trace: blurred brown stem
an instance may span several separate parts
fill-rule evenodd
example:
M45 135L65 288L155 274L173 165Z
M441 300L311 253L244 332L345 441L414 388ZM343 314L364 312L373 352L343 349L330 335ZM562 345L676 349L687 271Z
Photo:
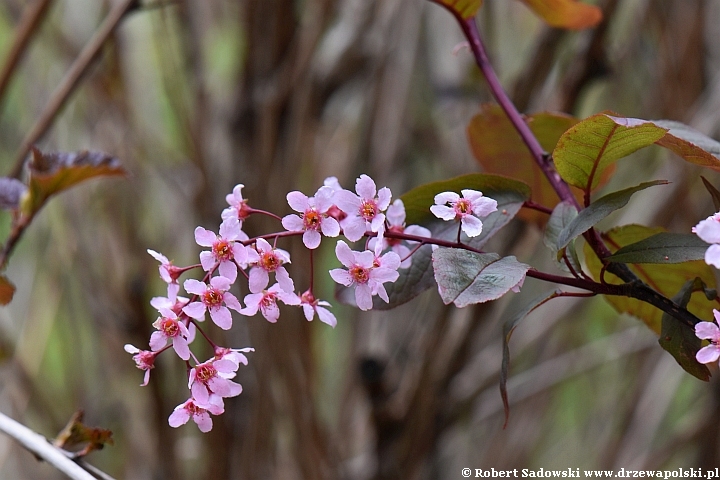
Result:
M53 93L40 116L23 140L15 158L13 166L9 176L15 178L20 178L25 159L32 145L41 139L53 123L60 111L76 88L105 43L127 12L139 6L139 0L122 0L109 13L75 60L58 87Z
M0 74L0 103L4 97L8 86L16 70L16 68L32 38L38 31L41 24L53 0L37 0L27 7L23 14L5 63Z

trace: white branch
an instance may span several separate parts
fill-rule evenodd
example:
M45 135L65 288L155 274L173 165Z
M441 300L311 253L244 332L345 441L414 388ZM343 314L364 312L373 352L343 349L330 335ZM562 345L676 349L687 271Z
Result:
M72 460L61 450L49 443L46 438L3 414L0 412L0 431L17 440L22 446L62 472L74 480L96 480L96 478L85 470Z

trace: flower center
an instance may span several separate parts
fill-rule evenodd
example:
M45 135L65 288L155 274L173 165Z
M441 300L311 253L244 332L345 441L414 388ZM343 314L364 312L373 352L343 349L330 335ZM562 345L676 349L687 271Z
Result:
M163 318L160 326L160 330L168 337L175 337L179 335L180 331L177 321L169 318Z
M213 252L216 258L221 261L230 261L233 259L233 255L232 250L228 241L226 240L219 240L213 244Z
M185 407L186 410L193 416L202 414L204 410L200 407L196 406L194 402L189 402Z
M278 269L282 263L280 259L272 252L265 252L260 255L260 261L257 263L260 267L269 272L272 272Z
M208 307L215 307L220 306L223 300L223 293L218 290L213 288L209 288L203 295L203 303Z
M458 215L464 215L472 213L472 207L470 203L467 199L461 199L456 202L454 206L455 210Z
M217 370L211 365L207 364L196 367L196 377L200 382L205 383L217 375Z
M306 230L317 230L320 226L321 219L320 215L315 209L309 209L305 212L303 220L304 226Z
M377 205L374 200L363 200L359 212L361 217L367 221L371 221L377 214L378 210Z
M155 354L149 351L142 351L133 356L136 363L137 368L144 370L148 370L154 368L154 364Z
M363 284L368 282L369 278L369 269L358 265L355 265L349 268L349 272L353 279L359 284Z
M264 296L262 298L260 303L262 308L266 308L270 307L276 303L276 300L277 294L273 292L266 292Z

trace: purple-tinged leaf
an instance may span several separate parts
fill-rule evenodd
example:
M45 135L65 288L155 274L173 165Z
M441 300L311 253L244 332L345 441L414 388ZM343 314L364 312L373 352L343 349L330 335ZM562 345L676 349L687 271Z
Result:
M709 381L711 375L707 366L699 363L695 357L701 346L701 341L695 334L694 330L665 312L662 317L661 333L658 341L662 348L672 355L680 366L686 371L700 380ZM708 290L703 281L699 277L687 282L673 299L680 307L687 307L693 292L702 290L708 300L714 300L717 295L714 290Z
M20 207L20 202L27 189L26 185L16 179L7 177L0 177L0 208L8 210L16 210Z
M720 191L715 187L703 176L701 176L702 181L705 187L708 191L711 196L716 212L720 210Z
M611 213L626 206L633 194L652 186L669 184L664 180L658 180L656 181L646 182L636 186L619 191L613 192L595 201L590 205L578 213L577 217L570 222L561 232L558 236L556 249L559 251L566 247L570 241L588 230Z
M511 256L502 258L493 253L477 253L459 249L439 248L433 252L433 266L439 293L445 304L454 303L457 307L461 308L471 304L482 303L500 298L510 290L519 287L530 267L517 261L515 257Z
M28 201L23 203L24 214L31 215L38 211L50 196L72 187L86 180L102 176L125 176L126 172L122 167L118 159L104 153L87 151L73 152L44 153L33 147L31 154L31 159L28 166L29 172L29 185L30 193Z
M652 123L660 127L668 130L667 134L658 140L657 144L672 151L690 163L720 171L720 143L713 139L682 123L668 120L653 120Z

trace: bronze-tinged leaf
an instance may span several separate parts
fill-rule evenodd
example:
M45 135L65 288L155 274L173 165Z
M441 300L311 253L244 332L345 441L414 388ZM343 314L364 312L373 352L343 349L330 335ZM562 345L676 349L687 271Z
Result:
M89 453L94 450L99 450L103 449L105 445L115 445L112 436L112 431L105 429L85 426L82 422L84 413L81 409L73 414L68 423L58 435L52 443L57 447L67 450L76 447L85 447L75 453L74 457L81 457Z
M481 111L472 119L467 128L468 138L473 154L485 171L511 177L528 184L531 188L533 202L551 208L558 202L557 195L530 153L528 149L500 106L493 104L481 105ZM527 118L529 126L545 150L552 151L563 133L578 122L576 118L561 114L547 113L539 113ZM519 212L519 217L542 225L547 221L547 215L533 210L524 209ZM582 200L582 192L576 192L578 200Z
M445 7L456 15L465 20L474 17L481 6L483 0L430 0Z
M641 280L666 297L671 298L682 288L685 283L698 277L711 289L717 288L712 269L703 261L690 261L676 264L627 264L630 268ZM640 319L650 328L659 335L661 330L663 312L650 304L631 298L616 296L605 296L606 300L618 311L628 313ZM601 234L612 253L627 245L633 244L665 230L661 228L654 228L637 225L625 225ZM707 300L704 296L694 295L688 304L687 309L699 318L709 320L713 318L713 308L717 307L717 303ZM602 264L589 246L585 244L584 252L588 269L595 279L599 281ZM610 273L606 272L604 277L606 282L614 284L622 284L621 280Z
M29 164L29 182L30 193L28 201L22 205L25 214L30 215L38 211L49 197L62 191L70 188L86 180L102 176L126 176L126 172L122 167L118 159L102 152L85 151L71 152L44 153L33 147Z
M586 4L576 0L521 0L548 24L553 27L577 30L589 28L598 24L602 19L602 11L596 6Z
M0 305L7 305L12 301L16 288L4 275L0 275Z
M700 166L712 169L716 171L720 171L720 143L715 140L688 126L679 122L667 120L653 120L652 123L662 128L668 129L668 133L655 143L672 151L687 161Z

